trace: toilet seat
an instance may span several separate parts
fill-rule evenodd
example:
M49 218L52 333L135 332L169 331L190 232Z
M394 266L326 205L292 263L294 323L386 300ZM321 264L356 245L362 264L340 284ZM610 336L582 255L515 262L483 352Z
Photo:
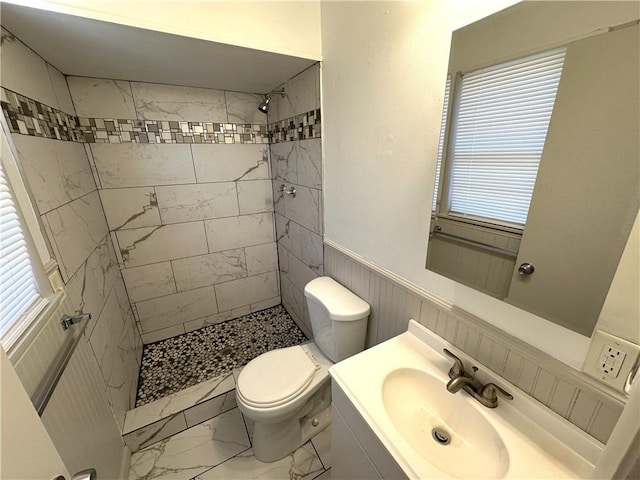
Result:
M312 360L300 346L296 346L269 351L263 354L247 364L238 376L237 393L247 405L257 408L270 408L285 404L301 394L311 382L314 374L321 367Z

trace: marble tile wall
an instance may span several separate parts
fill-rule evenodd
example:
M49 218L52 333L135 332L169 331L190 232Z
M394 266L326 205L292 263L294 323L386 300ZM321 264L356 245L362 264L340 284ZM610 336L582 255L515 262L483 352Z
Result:
M133 316L103 210L93 171L80 137L76 134L77 116L64 75L46 62L7 31L2 30L2 105L11 133L10 140L14 146L44 232L57 261L73 310L91 313L92 317L85 329L87 351L95 360L100 376L93 380L92 392L98 386L109 402L114 418L113 426L103 425L108 430L123 429L125 412L133 406L142 351L142 341ZM118 444L107 447L122 450L122 441L105 434L110 439ZM10 112L21 111L24 119L19 121ZM79 377L74 388L83 390L83 380ZM94 438L99 440L100 432L96 430Z
M367 347L373 346L407 330L408 320L413 318L482 364L518 387L523 394L528 394L576 426L605 444L624 407L623 401L610 395L587 376L500 331L471 314L401 283L372 264L367 264L349 252L324 244L326 273L365 300L371 305L372 311L369 317Z
M284 99L278 95L273 98L269 114L270 130L272 134L270 150L280 277L283 304L303 331L311 337L312 333L303 293L306 282L324 274L322 237L323 233L322 192L322 154L320 134L320 65L316 64L284 84L286 95ZM296 188L296 196L285 195L279 190L283 184L288 188ZM317 112L312 117L307 115L300 119L302 112ZM311 130L304 125L310 118Z
M246 450L250 447L250 441L246 431L241 413L235 408L182 432L172 436L168 439L151 445L137 452L132 455L129 475L129 479L174 479L178 478L189 479L209 469Z
M69 85L92 170L106 218L106 228L109 232L144 343L150 343L278 304L280 300L273 200L266 117L256 109L261 97L256 95L207 89L76 77L69 77ZM244 127L251 133L241 133Z

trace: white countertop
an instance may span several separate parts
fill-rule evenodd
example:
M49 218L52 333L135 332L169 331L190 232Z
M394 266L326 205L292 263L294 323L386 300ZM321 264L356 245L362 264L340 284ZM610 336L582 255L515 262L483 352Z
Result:
M475 365L479 367L477 378L483 383L494 382L515 396L511 401L500 398L497 408L491 409L483 406L462 390L454 395L466 397L467 407L475 409L495 428L506 447L508 466L504 478L587 478L601 454L604 445L517 388L424 327L412 320L406 332L335 365L330 370L331 375L409 478L453 478L422 456L397 429L387 413L382 394L384 381L389 373L402 368L419 369L441 380L443 391L449 379L447 373L454 362L441 352L445 347L462 359L466 366ZM478 478L482 478L482 458L463 458L459 461L478 462Z

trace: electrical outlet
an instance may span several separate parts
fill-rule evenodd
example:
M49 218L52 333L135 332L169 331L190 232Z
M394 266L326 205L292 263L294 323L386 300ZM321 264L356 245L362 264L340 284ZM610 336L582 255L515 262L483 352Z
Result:
M619 374L622 365L627 354L613 346L609 345L605 345L602 350L600 357L597 362L598 370L603 374L611 378L617 378Z
M635 366L640 350L640 346L617 337L600 330L596 330L592 338L590 347L582 370L589 375L617 390L623 392L628 378L631 371Z

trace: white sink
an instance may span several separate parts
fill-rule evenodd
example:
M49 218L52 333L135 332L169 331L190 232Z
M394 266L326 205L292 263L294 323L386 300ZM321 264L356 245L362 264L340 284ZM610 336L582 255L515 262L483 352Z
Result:
M394 426L415 451L441 470L456 478L467 479L482 476L490 478L503 478L508 468L509 460L507 450L500 436L492 424L461 394L451 394L444 387L442 381L425 371L413 368L402 368L391 371L385 378L382 387L382 396L385 409ZM483 459L481 463L461 459Z
M603 444L553 412L444 340L412 320L406 332L335 365L330 370L331 376L397 464L409 478L514 479L530 478L545 479L587 478L602 453ZM514 395L513 401L500 398L497 408L485 408L462 389L453 395L446 390L451 359L443 354L443 348L451 349L468 366L475 365L479 367L476 377L483 385L492 381ZM437 428L440 440L450 437L450 444L442 444L432 437L433 428Z

